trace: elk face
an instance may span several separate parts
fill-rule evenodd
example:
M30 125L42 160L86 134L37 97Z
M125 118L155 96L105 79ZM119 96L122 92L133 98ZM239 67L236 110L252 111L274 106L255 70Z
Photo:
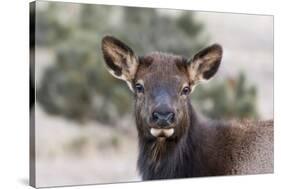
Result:
M138 131L140 136L150 139L160 138L165 138L171 140L181 136L189 127L190 118L189 117L189 95L196 84L203 80L207 80L214 76L218 69L222 58L222 49L220 45L216 44L210 46L200 51L189 60L182 56L178 56L164 53L153 53L140 57L135 54L132 49L114 37L107 36L102 39L102 48L106 64L109 71L114 77L126 81L129 87L135 95L135 113Z

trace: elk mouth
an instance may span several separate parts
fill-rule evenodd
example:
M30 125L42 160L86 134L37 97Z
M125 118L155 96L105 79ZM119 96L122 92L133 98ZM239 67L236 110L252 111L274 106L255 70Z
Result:
M173 135L174 133L174 128L151 128L150 131L151 135L153 135L155 137L167 137L167 138Z

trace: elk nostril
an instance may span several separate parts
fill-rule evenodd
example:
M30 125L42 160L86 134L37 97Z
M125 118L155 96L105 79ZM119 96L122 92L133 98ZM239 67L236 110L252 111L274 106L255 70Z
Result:
M171 123L174 122L175 118L175 113L171 112L167 115L166 120Z
M157 120L158 122L159 117L159 113L155 112L153 112L152 115L152 120L156 122Z

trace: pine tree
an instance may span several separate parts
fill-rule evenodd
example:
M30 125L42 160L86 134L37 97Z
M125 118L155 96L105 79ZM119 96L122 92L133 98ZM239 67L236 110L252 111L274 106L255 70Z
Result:
M77 121L83 121L89 119L95 119L104 122L112 122L121 116L126 114L132 112L132 95L125 83L114 78L108 74L104 66L104 62L100 46L101 40L104 35L113 35L121 39L133 47L139 56L152 51L161 51L184 55L188 57L193 53L204 46L208 38L204 32L204 24L196 20L196 14L188 11L180 11L176 16L170 16L162 13L157 9L109 6L97 5L88 5L70 4L65 7L65 3L53 2L43 2L48 4L47 8L42 10L37 10L37 31L36 35L37 45L41 48L46 48L50 50L54 53L54 63L46 70L37 92L37 99L47 112L52 114L61 115ZM211 117L216 117L220 115L226 116L226 114L220 114L228 111L227 115L250 116L255 112L255 107L251 99L256 94L256 90L254 89L244 91L243 77L238 85L240 88L234 103L228 103L228 89L226 85L218 86L214 85L213 90L202 89L205 96L199 96L193 99L199 104L204 99L208 98L216 106L211 110L201 110ZM215 88L220 91L224 91L225 95L217 92L216 93ZM233 105L237 105L234 110L232 109ZM67 14L71 12L74 14Z

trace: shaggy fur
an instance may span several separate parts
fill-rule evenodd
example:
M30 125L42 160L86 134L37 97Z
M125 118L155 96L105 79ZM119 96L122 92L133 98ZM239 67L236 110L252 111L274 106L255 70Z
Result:
M185 133L182 138L177 141L161 140L146 140L140 137L139 140L139 150L138 167L142 176L143 180L177 178L224 175L245 174L273 173L273 121L258 121L254 122L248 121L239 122L235 121L227 123L214 121L202 122L198 119L190 104L191 111L189 115L191 119L189 132Z

